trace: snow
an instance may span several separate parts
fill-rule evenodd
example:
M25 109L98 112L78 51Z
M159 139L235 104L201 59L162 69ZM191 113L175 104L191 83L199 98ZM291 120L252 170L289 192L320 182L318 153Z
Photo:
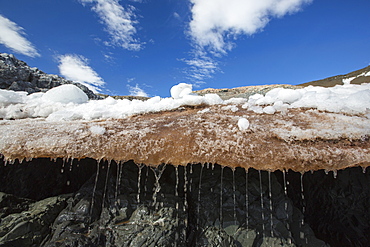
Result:
M273 114L277 111L276 110L273 106L267 106L263 108L263 112L267 114Z
M244 118L240 118L238 121L237 125L238 125L239 130L244 131L248 129L250 125L249 121L247 120L249 119Z
M175 99L183 98L183 97L192 93L192 85L190 84L183 83L179 83L171 88L170 91L171 97L173 97Z
M98 135L103 135L106 131L107 130L103 127L95 125L94 125L89 128L89 129L91 133Z
M24 97L28 94L25 92L17 92L5 90L0 89L0 107L9 106L7 105L22 103L24 102Z
M351 78L346 78L342 79L343 84L348 85L352 82L351 81L355 79L357 77L349 77Z
M133 115L173 110L182 106L215 105L223 105L222 109L238 113L239 108L261 114L272 114L283 113L292 108L306 108L335 113L341 113L353 115L360 114L368 115L370 110L370 84L357 85L353 84L339 85L329 88L309 86L304 88L296 89L275 88L264 95L258 94L253 95L246 99L231 99L223 101L217 94L196 95L191 93L192 88L190 84L181 83L171 88L171 98L153 97L145 101L107 98L103 100L88 100L86 94L76 86L69 84L54 88L45 93L36 93L29 95L25 92L17 92L5 90L0 90L0 119L45 118L49 121L89 120L114 118L116 119L125 118Z
M76 86L72 84L67 84L56 87L55 87L47 91L42 97L45 101L57 102L65 104L70 103L74 103L78 104L85 103L88 101L88 97L81 89Z

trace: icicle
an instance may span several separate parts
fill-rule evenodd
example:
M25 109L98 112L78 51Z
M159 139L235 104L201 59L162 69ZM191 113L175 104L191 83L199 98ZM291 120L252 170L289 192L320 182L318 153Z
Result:
M94 204L96 189L98 181L99 173L99 169L101 160L97 160L97 171L96 175L95 182L93 190L92 199L90 211L90 215L92 215L93 208Z
M249 204L248 200L249 202L248 187L248 174L249 176L248 172L249 168L245 169L245 175L246 189L246 193L245 197L246 203L246 227L248 231L249 225ZM247 233L247 237L248 239L248 235Z
M223 172L224 168L225 167L221 166L221 175L220 192L220 229L224 228L223 227L223 212L222 208L223 204Z
M161 165L156 168L151 168L154 174L156 180L155 182L155 186L153 196L153 206L157 207L156 208L157 211L158 207L156 200L157 200L157 194L160 190L161 188L160 183L159 181L166 167L165 163L164 165L161 166Z
M283 172L283 178L284 190L285 200L284 207L286 214L286 223L287 221L286 227L289 233L289 236L287 240L290 245L291 241L291 235L289 221L288 204L287 186L289 183L290 182L286 180L286 173L285 169L281 172Z
M109 160L108 163L106 175L105 184L103 194L102 208L102 212L105 204L105 200L107 188L109 175L110 170L111 160Z
M175 191L175 195L177 198L178 194L178 189L179 179L178 170L178 166L175 166L175 174L176 178Z
M265 237L265 233L264 218L264 213L263 209L264 211L263 202L263 192L262 181L262 177L261 170L258 170L259 174L259 178L260 192L260 197L261 211L262 227L262 232L263 238Z
M234 221L234 225L237 225L236 210L236 195L235 180L235 168L232 168L233 178L233 213Z
M199 224L200 216L200 212L201 196L201 185L202 175L203 169L203 165L201 165L200 175L199 179L198 196L197 214L197 224L196 229L199 230Z
M138 189L137 198L137 203L140 204L140 199L141 187L140 189L141 185L141 178L142 168L145 166L142 164L137 164L139 170L138 171L138 181L137 185Z
M337 170L333 170L333 176L335 180L337 177Z
M188 185L187 176L187 168L185 165L184 170L184 203L183 207L184 215L187 215L184 218L184 226L185 226L183 230L183 234L185 239L186 239L186 230L188 226L187 211L188 204L187 201L187 183Z
M193 167L193 165L192 164L188 165L190 166L190 177L189 175L190 179L189 188L189 192L192 192L192 183L193 185L192 181Z
M268 174L269 191L269 196L270 212L270 234L272 238L273 236L273 211L272 198L272 194L271 177L271 172L269 169Z
M118 194L120 180L120 176L121 162L119 161L115 163L117 164L116 178L116 182L115 195L115 201L117 207L118 205L118 200L117 202Z
M362 167L363 172L365 175L367 167Z
M326 169L324 170L326 175L328 175L329 171L329 170Z
M305 226L304 225L305 204L304 190L303 183L303 177L304 173L302 171L300 178L301 193L302 205L302 216L301 227ZM306 239L305 234L302 230L300 233L300 237L301 239L305 239L307 243L307 237Z
M178 166L175 166L175 174L176 178L175 191L175 196L178 197L178 189L179 179L178 170ZM179 229L179 204L177 200L175 205L176 211L176 217L175 224L177 229ZM175 234L175 246L177 246L177 242L179 241L179 231L176 231Z
M304 203L305 203L304 199L305 201L304 192L303 181L303 177L304 173L301 173L300 180L301 193L302 205L302 211L303 215L305 212L305 208ZM302 221L302 226L304 223L302 219Z
M61 173L64 173L64 169L66 161L66 158L63 158L62 164Z
M124 167L124 163L120 164L121 168L120 169L119 181L118 185L119 189L121 185L122 175ZM117 200L118 203L120 203L120 200Z
M71 160L69 169L70 173L72 170L74 158L71 158Z

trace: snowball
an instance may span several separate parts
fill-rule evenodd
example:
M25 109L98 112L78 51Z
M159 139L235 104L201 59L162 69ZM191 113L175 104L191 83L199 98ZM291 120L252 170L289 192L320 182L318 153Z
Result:
M248 129L250 124L249 121L245 118L241 118L238 120L238 124L239 130L244 131Z
M107 130L103 127L95 125L94 125L89 128L89 129L91 133L98 135L103 135L106 131Z
M177 85L173 86L170 90L171 97L175 99L179 99L185 97L183 96L187 95L191 94L192 90L192 86L193 85L184 83L180 83Z
M263 112L267 114L273 114L277 111L276 110L273 106L267 106L263 108Z
M81 89L76 86L72 84L65 84L60 86L53 88L49 90L44 94L42 98L47 101L63 103L65 104L69 103L73 103L78 104L85 103L88 101L88 97Z

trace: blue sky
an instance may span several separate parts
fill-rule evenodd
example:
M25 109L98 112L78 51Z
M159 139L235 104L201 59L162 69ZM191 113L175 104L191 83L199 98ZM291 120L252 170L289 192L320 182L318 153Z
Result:
M11 1L0 1L0 52L12 53L18 58L25 61L32 67L37 67L47 73L62 75L67 78L85 83L95 90L113 95L142 95L167 97L172 86L181 82L194 84L193 89L214 88L228 88L251 85L274 84L297 84L345 73L368 66L370 62L370 29L369 0L185 0L40 0L36 1L22 0Z

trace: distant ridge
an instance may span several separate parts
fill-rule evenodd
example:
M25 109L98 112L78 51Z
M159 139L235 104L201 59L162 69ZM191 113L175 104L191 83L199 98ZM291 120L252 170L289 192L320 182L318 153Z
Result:
M301 86L305 87L311 85L313 86L330 87L337 85L342 85L346 83L344 82L347 82L351 84L355 84L370 83L370 66L368 66L364 68L359 70L354 71L344 75L339 75L323 79L300 84L297 86Z
M5 53L0 53L0 89L4 89L16 91L25 91L29 93L29 94L37 92L45 92L50 89L64 84L73 84L75 85L85 92L89 99L100 99L101 97L93 93L90 89L83 85L79 83L71 81L59 76L45 73L37 68L32 68L25 62L17 59L14 55Z

